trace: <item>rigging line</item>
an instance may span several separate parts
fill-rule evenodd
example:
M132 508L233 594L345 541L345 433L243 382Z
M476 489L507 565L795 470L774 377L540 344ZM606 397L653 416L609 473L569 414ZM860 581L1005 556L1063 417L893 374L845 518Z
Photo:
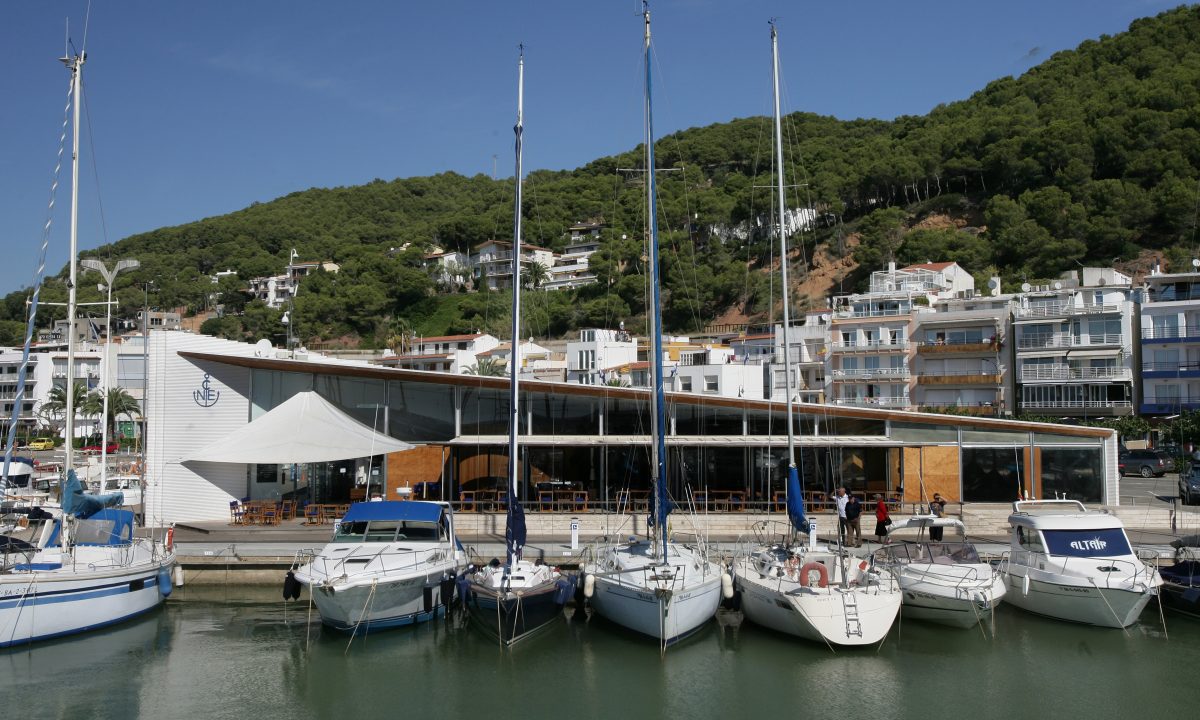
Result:
M85 13L84 29L81 52L82 54L86 55L86 51L89 25L90 25L91 0L88 0L87 7Z
M90 104L87 100L86 86L81 84L81 88L83 96L83 108L87 131L87 140L90 151L94 182L104 244L109 245L106 220L98 172L98 157L96 152L95 143L90 116Z
M45 222L43 226L42 239L27 318L26 332L23 346L22 359L18 369L17 384L12 413L10 417L8 437L5 446L1 479L7 479L15 446L16 432L19 425L21 409L24 404L25 387L27 379L30 349L36 322L38 302L43 284L46 259L56 200L56 193L60 180L72 104L71 83L69 80L66 103L50 190Z

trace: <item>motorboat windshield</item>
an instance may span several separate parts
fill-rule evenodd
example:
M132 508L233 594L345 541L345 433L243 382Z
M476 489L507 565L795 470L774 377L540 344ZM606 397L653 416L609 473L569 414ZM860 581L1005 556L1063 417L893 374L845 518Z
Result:
M370 520L372 521L343 522L339 524L334 536L334 542L373 542L388 543L398 541L420 541L433 542L448 539L444 526L436 522L389 520Z
M1090 558L1097 557L1112 557L1132 555L1133 551L1123 530L1119 528L1103 528L1099 529L1043 529L1042 533L1048 554L1060 556Z
M899 542L887 546L883 549L889 559L907 563L927 563L943 565L968 564L977 564L982 562L974 545L968 542Z

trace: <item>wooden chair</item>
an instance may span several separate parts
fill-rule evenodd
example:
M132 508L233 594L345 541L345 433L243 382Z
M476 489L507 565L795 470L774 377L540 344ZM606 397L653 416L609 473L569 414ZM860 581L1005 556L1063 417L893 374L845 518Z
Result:
M244 505L243 520L244 524L251 525L262 522L263 516L263 507L257 503Z
M574 491L572 499L572 507L575 512L587 512L589 495L587 491L578 490L580 491Z
M774 491L772 499L773 507L773 511L781 513L786 512L786 492L782 491Z
M538 490L538 509L542 512L551 512L555 510L555 499L553 491L545 490Z
M273 505L268 505L262 508L261 513L261 520L264 525L279 525L281 512L278 504Z
M240 525L245 523L245 510L237 500L234 500L229 502L231 520L230 525Z
M281 502L280 515L280 519L285 521L295 519L297 503L295 500L289 500Z
M474 491L460 491L460 505L459 510L462 512L476 512L478 508Z
M312 503L308 503L303 509L304 524L311 525L321 524L323 520L321 513L321 509L319 505Z
M630 512L632 508L630 491L627 489L621 489L617 491L614 499L615 503L614 511L619 512Z

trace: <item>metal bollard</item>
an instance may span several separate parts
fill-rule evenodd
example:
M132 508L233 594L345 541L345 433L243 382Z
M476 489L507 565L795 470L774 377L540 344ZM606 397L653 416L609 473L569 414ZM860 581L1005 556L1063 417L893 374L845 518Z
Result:
M579 538L580 522L578 517L572 517L570 522L571 542L571 550L575 551L579 549Z

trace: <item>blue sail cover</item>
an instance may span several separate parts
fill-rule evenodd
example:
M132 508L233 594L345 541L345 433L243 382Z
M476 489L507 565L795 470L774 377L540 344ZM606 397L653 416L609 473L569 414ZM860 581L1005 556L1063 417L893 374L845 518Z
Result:
M123 500L123 493L119 492L101 495L89 494L85 493L75 472L72 468L68 473L62 489L62 498L61 502L63 513L72 514L81 519L89 518L107 507L118 507Z
M787 511L789 519L794 529L801 532L809 532L809 523L806 518L797 467L790 464L788 468L787 491Z
M509 511L506 526L506 540L507 564L511 565L514 561L520 559L527 537L527 531L526 520L522 505L514 495L509 505Z

